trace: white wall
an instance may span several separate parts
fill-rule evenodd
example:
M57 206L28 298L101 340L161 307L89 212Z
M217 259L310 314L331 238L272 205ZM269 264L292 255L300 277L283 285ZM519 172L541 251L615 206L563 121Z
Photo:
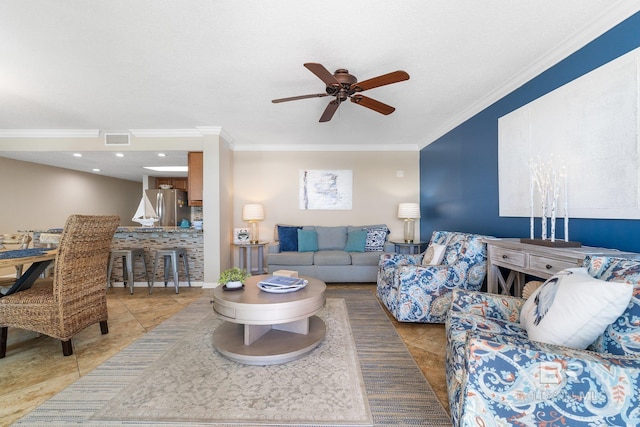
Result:
M334 152L270 152L236 151L234 155L233 182L233 227L248 227L248 223L241 219L242 206L247 203L262 203L265 209L265 220L259 223L260 240L273 241L274 229L276 223L298 225L362 225L386 223L391 230L390 239L402 239L403 225L397 214L398 204L402 202L419 202L419 153L407 151ZM353 210L299 210L298 205L299 173L300 169L347 169L353 171ZM419 235L419 222L416 222L416 235ZM403 177L397 177L397 171L402 171Z

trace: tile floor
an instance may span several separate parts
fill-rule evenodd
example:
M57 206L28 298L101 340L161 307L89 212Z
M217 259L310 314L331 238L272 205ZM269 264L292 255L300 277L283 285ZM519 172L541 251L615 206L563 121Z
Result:
M196 299L212 293L212 289L192 288L181 288L177 295L172 288L154 288L153 294L149 295L144 288L136 288L134 295L130 295L128 289L117 287L108 290L109 334L102 336L98 325L91 326L73 338L74 354L68 357L63 357L60 342L45 336L39 336L32 332L9 328L7 356L0 360L0 426L8 426L76 380L81 377ZM396 329L445 408L448 410L446 390L444 355L445 341L444 325L398 323L392 319ZM329 287L345 287L375 293L375 284L339 285L328 284Z

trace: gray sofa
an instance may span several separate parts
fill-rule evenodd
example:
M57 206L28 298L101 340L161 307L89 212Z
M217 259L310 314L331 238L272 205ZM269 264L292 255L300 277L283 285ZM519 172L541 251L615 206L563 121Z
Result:
M388 241L389 230L385 224L365 226L293 226L277 225L274 237L276 241L268 246L267 263L269 273L279 270L295 270L302 276L310 276L328 283L376 283L378 264L381 254L394 251L394 245Z

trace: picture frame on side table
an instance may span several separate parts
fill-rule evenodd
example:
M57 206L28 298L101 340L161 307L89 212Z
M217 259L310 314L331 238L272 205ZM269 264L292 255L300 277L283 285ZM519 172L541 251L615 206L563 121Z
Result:
M233 235L233 243L236 244L248 244L250 240L250 232L249 228L234 228Z

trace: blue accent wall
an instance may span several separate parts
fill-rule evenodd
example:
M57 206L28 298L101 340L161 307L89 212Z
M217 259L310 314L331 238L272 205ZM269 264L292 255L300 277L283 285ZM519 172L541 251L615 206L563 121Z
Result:
M514 110L620 56L640 46L640 13L636 13L564 60L539 75L438 139L420 151L420 164L421 240L429 241L432 231L437 230L462 231L504 237L529 237L529 218L499 217L498 172L498 119ZM585 245L613 248L640 253L640 220L571 219L569 226L570 239L580 241ZM557 224L557 235L562 237L564 232L561 219ZM541 235L539 218L536 225L536 237ZM523 186L523 191L528 191L528 181Z

